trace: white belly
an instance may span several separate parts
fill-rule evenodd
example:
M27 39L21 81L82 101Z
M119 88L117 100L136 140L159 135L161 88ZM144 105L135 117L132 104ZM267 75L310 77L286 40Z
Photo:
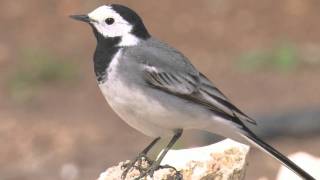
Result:
M117 114L127 123L134 128L149 136L155 137L169 135L173 132L173 128L159 125L163 119L168 115L167 109L163 107L160 103L147 97L141 90L135 89L132 87L128 87L121 79L117 73L118 59L121 53L120 50L115 56L109 66L108 71L108 80L102 84L99 84L100 89L102 92L108 103Z
M101 90L107 101L114 111L127 123L134 128L149 136L155 137L162 136L170 135L174 130L170 127L161 126L161 121L166 118L168 114L167 110L161 105L159 103L147 98L142 92L130 89L124 86L122 82L117 82L110 85L107 83L99 85Z

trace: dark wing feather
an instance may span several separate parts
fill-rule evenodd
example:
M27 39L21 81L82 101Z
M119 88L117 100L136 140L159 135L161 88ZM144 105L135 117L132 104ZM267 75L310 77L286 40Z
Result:
M200 104L213 111L217 114L228 119L238 117L247 121L253 124L257 124L254 120L250 118L233 105L229 101L224 94L211 83L204 75L200 74L198 76L191 74L175 72L167 72L161 69L154 67L147 66L144 69L144 76L145 80L151 87L159 89L166 92L190 101Z
M227 107L233 112L231 113L235 113L236 116L242 118L240 119L244 119L249 122L256 125L257 124L255 120L251 118L244 113L230 102L228 98L215 86L202 74L200 74L201 84L201 91L202 91L210 96L211 96L211 98L216 100L221 104L222 104Z

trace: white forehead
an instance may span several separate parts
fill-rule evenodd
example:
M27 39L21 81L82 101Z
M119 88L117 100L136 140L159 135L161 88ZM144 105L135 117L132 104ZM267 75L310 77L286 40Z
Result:
M88 15L90 18L99 22L103 21L107 18L113 18L117 20L117 21L121 21L126 22L117 12L113 10L111 6L104 5L97 8L88 14Z

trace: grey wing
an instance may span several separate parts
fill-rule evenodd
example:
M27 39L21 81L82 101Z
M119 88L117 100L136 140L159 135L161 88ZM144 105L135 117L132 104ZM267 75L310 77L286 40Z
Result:
M238 117L242 120L245 120L252 124L256 124L256 122L245 114L232 104L230 102L226 96L218 89L202 74L195 75L195 73L189 74L185 72L175 71L169 71L167 66L164 71L164 68L154 66L150 65L144 65L143 75L145 80L147 84L154 88L164 91L168 93L204 106L219 115L229 119L230 118Z
M153 39L138 46L126 49L125 55L131 60L127 61L136 61L136 63L142 66L138 73L142 70L143 81L152 87L165 92L193 102L201 105L228 119L238 117L239 119L248 121L249 123L256 124L256 122L242 112L230 102L226 96L218 89L202 74L198 72L185 56L178 51L159 41Z
M202 95L209 96L208 100L211 101L213 101L213 105L216 105L220 107L229 115L235 115L241 119L243 119L247 121L252 124L256 125L257 124L255 120L251 118L244 113L230 102L228 98L215 86L202 74L200 74L201 83L200 86L201 86L200 90L202 93Z

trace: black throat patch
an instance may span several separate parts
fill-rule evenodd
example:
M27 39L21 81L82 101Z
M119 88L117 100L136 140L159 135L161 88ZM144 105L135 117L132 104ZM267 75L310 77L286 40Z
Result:
M108 77L107 70L111 61L120 48L120 47L115 46L121 41L121 37L107 38L103 37L100 33L97 32L95 28L93 28L93 31L97 40L97 44L96 49L94 53L94 69L96 77L97 80L99 84L104 82L106 81Z

